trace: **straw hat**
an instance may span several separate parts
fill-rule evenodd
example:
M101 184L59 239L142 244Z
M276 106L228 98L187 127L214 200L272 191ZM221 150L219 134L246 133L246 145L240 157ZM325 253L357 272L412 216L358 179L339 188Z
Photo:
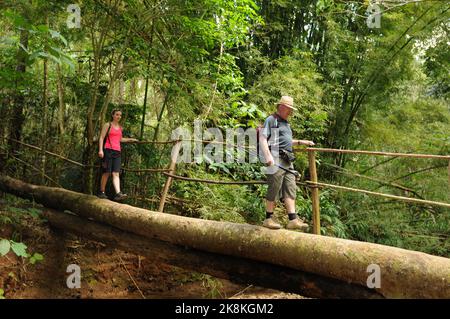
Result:
M275 104L279 105L281 104L294 110L296 110L298 109L293 106L294 105L293 98L289 96L282 96L280 100Z

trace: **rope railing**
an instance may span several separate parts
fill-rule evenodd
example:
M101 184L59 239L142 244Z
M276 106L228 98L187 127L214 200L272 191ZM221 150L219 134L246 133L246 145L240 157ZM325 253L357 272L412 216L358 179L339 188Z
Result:
M209 184L233 185L246 185L261 184L265 184L268 182L264 181L259 181L255 180L251 181L223 181L204 179L186 177L172 174L164 172L162 174L175 179L192 182L199 182Z
M308 148L303 149L299 149L295 148L294 150L297 152L307 152L309 151L335 153L358 154L368 155L387 156L403 157L416 158L422 158L439 159L450 160L450 156L444 155L419 154L413 153L405 153L383 152L358 150L330 149L332 148Z
M55 157L59 158L72 164L82 167L86 167L86 165L70 159L66 157L49 151L45 151L46 154L51 155ZM17 140L9 137L8 139L12 140L13 141L29 148L37 150L41 152L43 151L42 148L20 141Z
M53 153L55 152L45 151L46 154L53 156L74 165L84 168L98 168L101 166L99 165L87 165L68 158L59 154ZM170 171L169 169L161 168L154 168L138 169L126 168L122 168L123 171L135 172L140 173L138 172L151 173L166 172ZM22 145L35 150L42 152L42 148L23 142L17 140L12 138L8 138L11 140Z
M421 204L425 204L450 208L450 204L441 202L426 200L407 197L393 195L365 190L354 188L337 185L318 182L314 183L308 180L307 183L311 185L316 185L321 187L325 187L348 191L356 192L383 197L393 199L414 203Z

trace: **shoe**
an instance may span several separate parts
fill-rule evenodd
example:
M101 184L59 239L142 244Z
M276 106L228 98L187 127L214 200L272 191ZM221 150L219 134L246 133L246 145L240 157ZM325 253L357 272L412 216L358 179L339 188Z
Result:
M114 198L114 201L118 201L118 202L123 200L127 198L129 196L121 192L120 192L116 194Z
M280 229L281 227L281 225L277 223L271 218L266 218L263 223L263 227L265 227L271 229Z
M97 196L101 199L108 199L107 194L106 196L105 192L99 192Z
M303 222L301 219L297 218L296 219L290 220L287 225L286 228L292 230L296 230L307 231L309 225Z

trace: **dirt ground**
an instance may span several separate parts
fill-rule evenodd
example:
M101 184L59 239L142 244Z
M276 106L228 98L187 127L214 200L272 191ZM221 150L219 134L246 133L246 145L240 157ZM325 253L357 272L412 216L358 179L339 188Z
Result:
M28 253L41 253L45 259L32 265L28 258L17 257L12 251L5 256L0 256L0 289L4 289L4 297L8 299L76 298L129 299L155 299L216 298L256 298L291 299L304 298L298 295L258 287L237 285L229 281L167 265L154 262L150 259L112 248L100 243L84 239L74 235L51 229L44 220L23 213L17 218L17 212L11 212L11 206L0 201L0 238L6 238L25 243L28 247ZM70 264L79 265L81 272L81 289L68 289L66 281L71 274L65 271ZM14 219L14 223L5 222L5 216ZM22 205L23 210L28 208Z

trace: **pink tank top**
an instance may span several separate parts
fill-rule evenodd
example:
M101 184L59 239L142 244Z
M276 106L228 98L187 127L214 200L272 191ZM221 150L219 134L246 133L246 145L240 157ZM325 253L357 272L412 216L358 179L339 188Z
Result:
M105 149L110 149L118 151L122 151L121 150L120 142L122 138L122 129L121 127L115 128L112 124L111 127L107 136L105 136L106 141L105 145Z

